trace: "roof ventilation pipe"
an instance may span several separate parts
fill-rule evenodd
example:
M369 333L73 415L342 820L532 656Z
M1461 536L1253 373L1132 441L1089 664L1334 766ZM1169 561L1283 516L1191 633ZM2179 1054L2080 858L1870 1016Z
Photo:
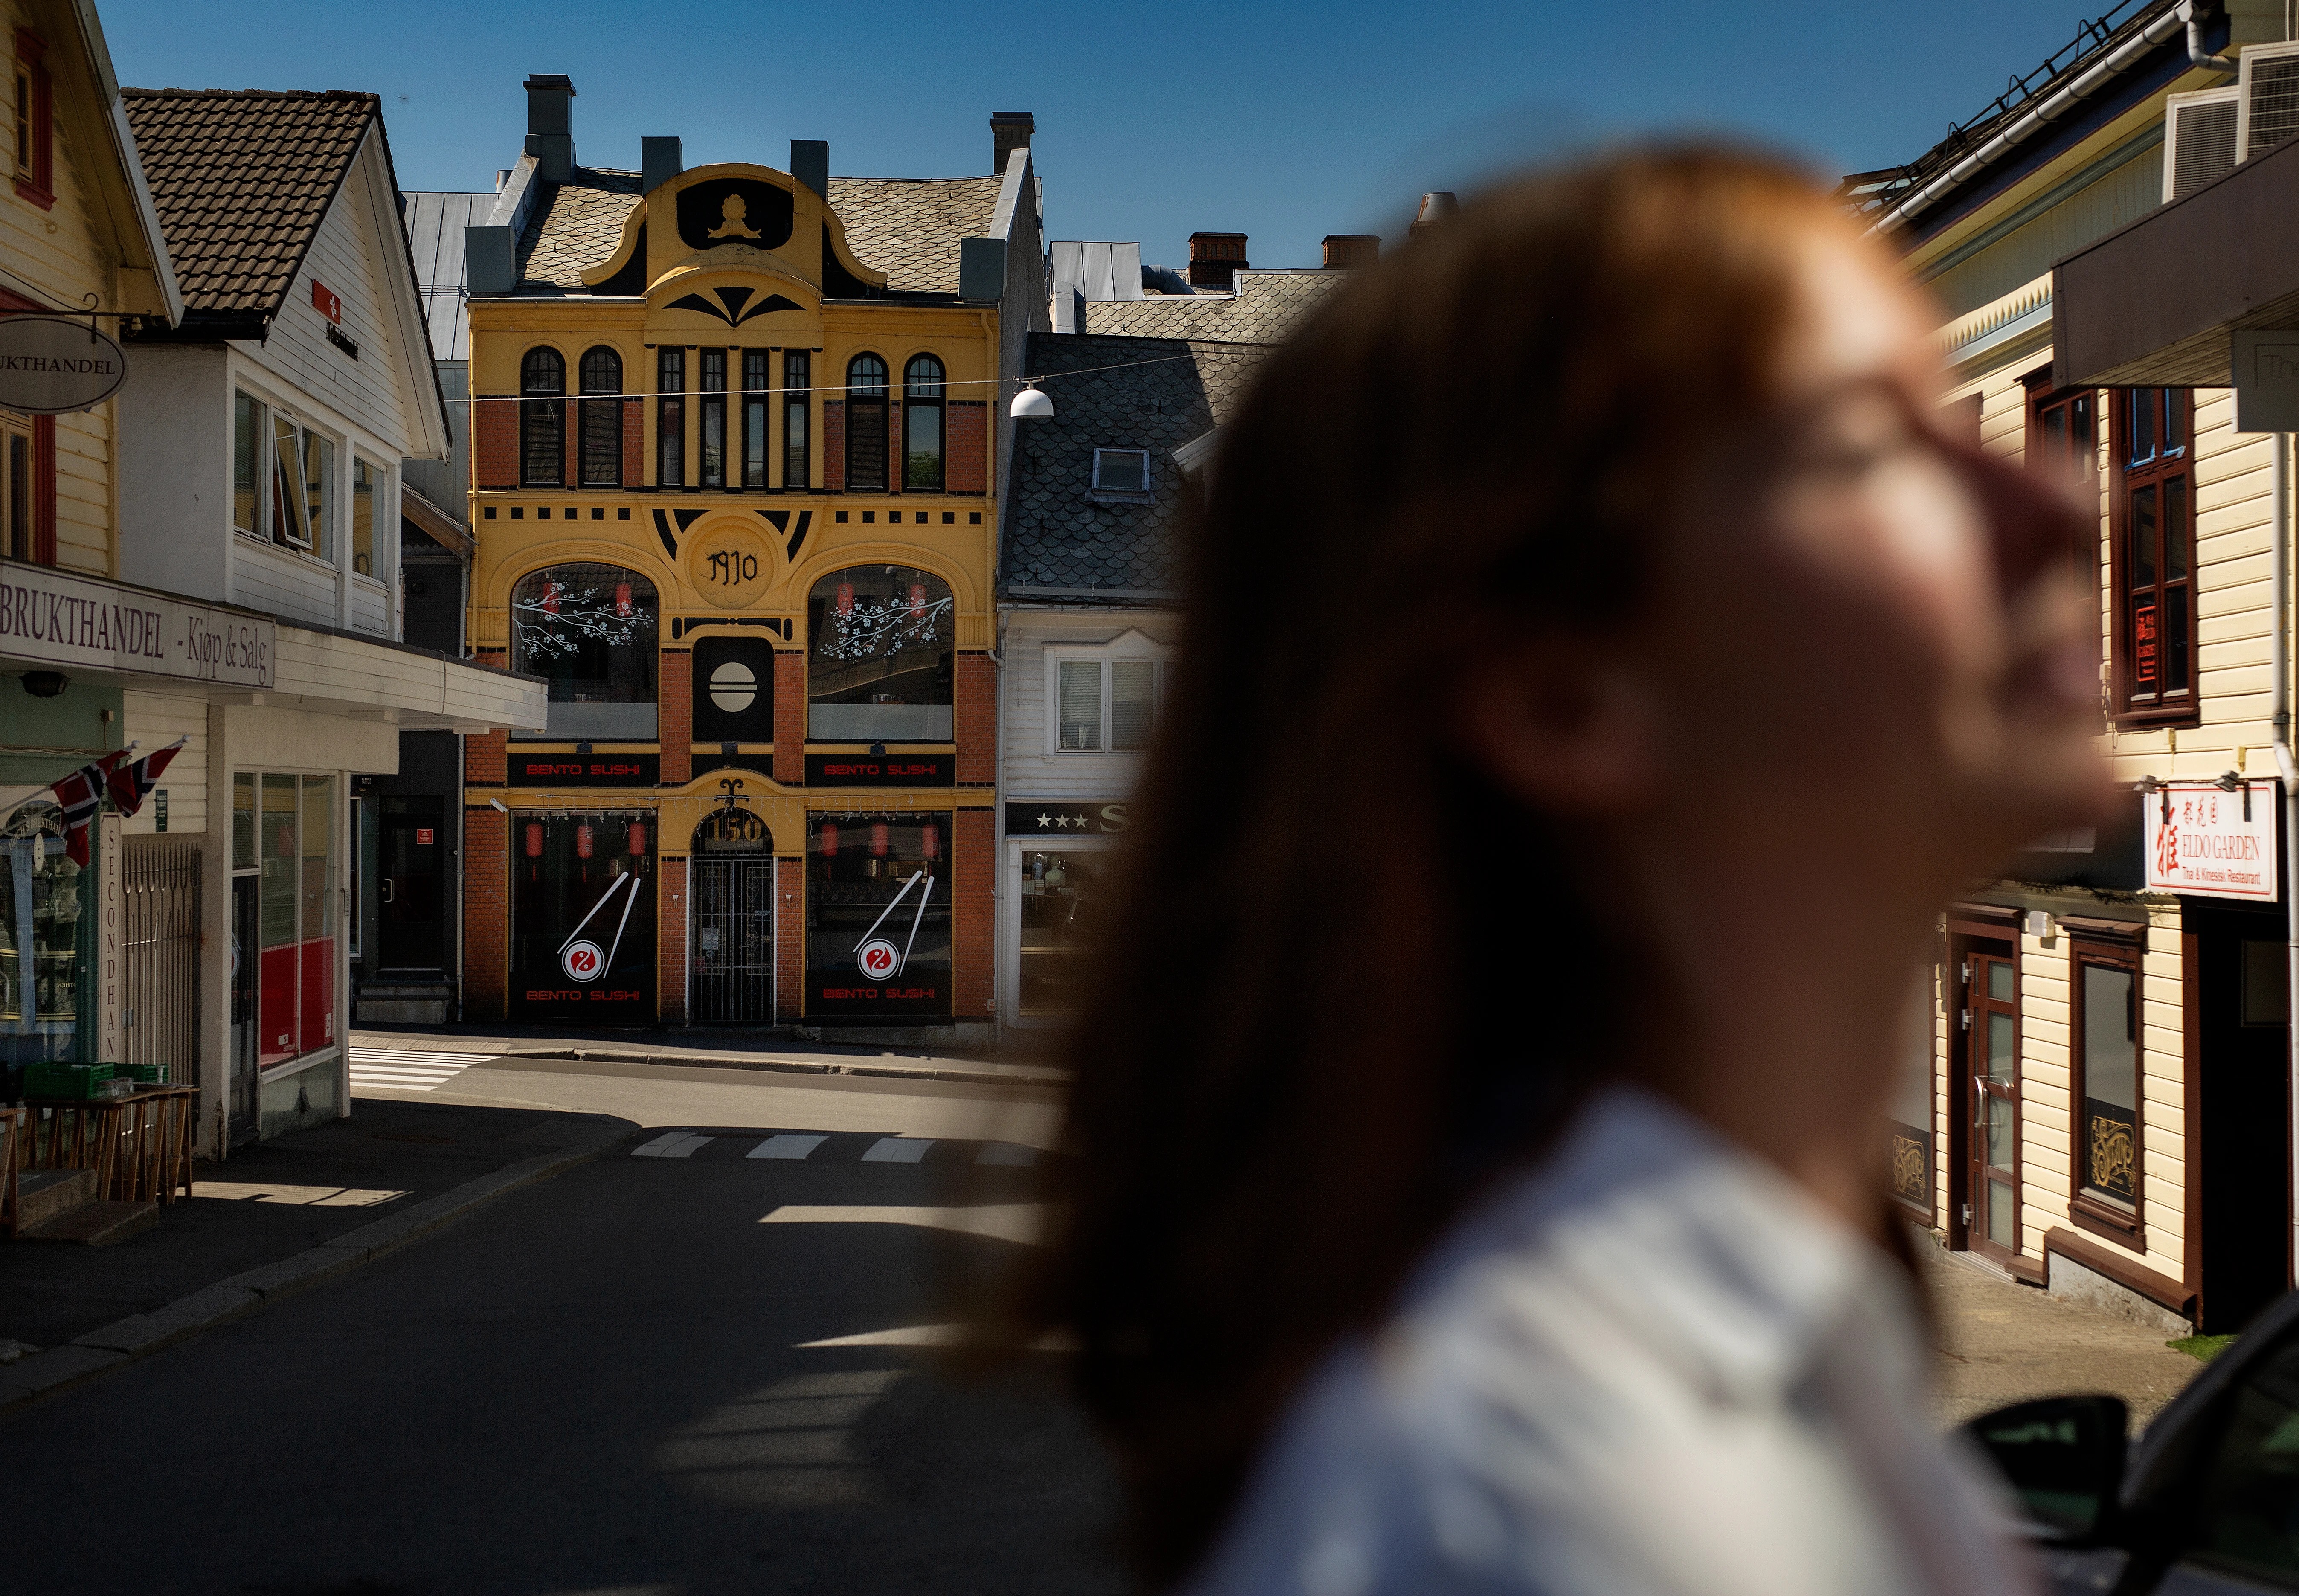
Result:
M2219 13L2218 0L2183 0L2179 11L2186 26L2186 42L2189 62L2194 67L2231 74L2238 72L2238 62L2235 58L2208 54L2204 42L2204 29L2206 21Z

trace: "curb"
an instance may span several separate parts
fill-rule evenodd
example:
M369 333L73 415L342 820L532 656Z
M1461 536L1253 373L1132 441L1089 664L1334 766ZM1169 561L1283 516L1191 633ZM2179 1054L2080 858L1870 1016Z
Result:
M0 1367L0 1412L71 1387L112 1368L248 1314L262 1305L332 1279L419 1238L518 1187L542 1181L593 1159L637 1133L617 1125L577 1147L518 1161L282 1260L231 1276L141 1315L135 1315Z
M749 1073L780 1072L830 1076L839 1075L992 1085L1067 1086L1073 1077L1067 1070L1026 1067L1031 1073L934 1067L907 1067L867 1061L776 1060L749 1057L740 1064L724 1062L710 1055L679 1055L600 1050L507 1048L499 1057L635 1064L655 1067L720 1068Z

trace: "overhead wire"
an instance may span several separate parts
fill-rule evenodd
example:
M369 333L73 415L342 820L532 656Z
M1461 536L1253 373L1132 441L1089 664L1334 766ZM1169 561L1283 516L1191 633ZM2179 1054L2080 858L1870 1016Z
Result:
M858 389L845 384L820 385L801 387L738 388L606 394L558 394L476 396L444 400L445 403L469 405L491 403L539 403L680 398L772 396L817 393L860 394L869 397L890 397L894 385L889 383L878 393ZM1019 377L970 379L942 379L933 386L942 387L1018 384L1028 387L1066 377L1093 374L1123 369L1192 360L1192 354L1178 354Z

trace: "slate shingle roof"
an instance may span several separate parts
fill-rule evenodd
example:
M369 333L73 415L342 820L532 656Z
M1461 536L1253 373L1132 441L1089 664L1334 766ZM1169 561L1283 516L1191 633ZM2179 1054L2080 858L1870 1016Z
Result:
M848 243L861 263L887 273L890 292L955 294L959 289L959 239L987 235L1002 180L995 177L947 179L887 179L832 177L828 199L845 228ZM527 286L582 291L580 273L612 257L626 219L640 197L640 173L577 167L575 183L543 186L519 247L522 277Z
M369 127L379 113L377 95L345 91L127 90L121 95L187 312L267 317L279 307Z
M1138 300L1086 303L1079 324L1081 332L1250 344L1282 343L1349 274L1339 270L1244 272L1237 273L1235 295L1150 295Z
M1052 378L1044 386L1057 405L1054 420L1023 423L1018 429L1000 574L1000 592L1022 599L1053 589L1067 602L1095 590L1111 590L1113 603L1172 594L1178 582L1176 538L1184 485L1172 451L1208 433L1230 416L1269 350L1265 346L1108 336L1033 334L1026 370ZM1093 455L1096 448L1143 448L1150 453L1150 493L1146 503L1097 503L1092 492Z

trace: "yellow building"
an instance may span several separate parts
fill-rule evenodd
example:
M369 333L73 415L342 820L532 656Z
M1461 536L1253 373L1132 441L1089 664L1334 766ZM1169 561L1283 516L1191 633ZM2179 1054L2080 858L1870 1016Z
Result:
M622 1025L676 1020L948 1028L984 1035L991 1018L996 715L992 586L1011 382L1028 329L1045 325L1038 202L1024 118L995 118L996 176L919 181L831 179L826 145L796 141L788 170L738 163L684 170L676 139L645 139L640 172L578 165L565 78L529 78L529 138L486 223L469 230L472 456L470 636L477 656L549 680L549 728L467 744L465 1014Z

